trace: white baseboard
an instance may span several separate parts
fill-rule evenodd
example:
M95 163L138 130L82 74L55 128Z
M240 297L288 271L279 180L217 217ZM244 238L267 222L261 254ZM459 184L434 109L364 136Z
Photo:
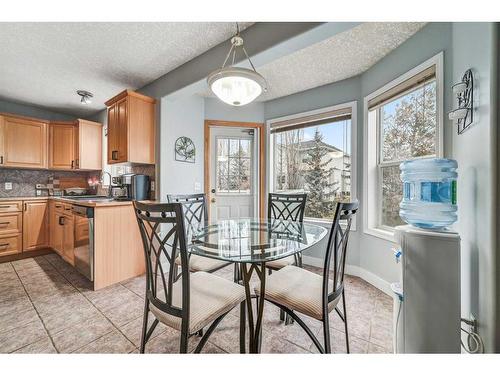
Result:
M359 277L375 287L386 294L392 297L393 293L390 287L390 283L384 280L378 276L367 270L358 266L346 264L346 268L345 270L346 274ZM304 264L322 268L324 264L324 260L319 258L307 256L303 256L302 259Z

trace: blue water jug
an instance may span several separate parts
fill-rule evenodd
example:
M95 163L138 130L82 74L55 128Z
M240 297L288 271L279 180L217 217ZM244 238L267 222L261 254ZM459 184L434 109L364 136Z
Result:
M441 229L449 226L457 221L457 162L451 159L435 158L422 159L412 160L401 163L400 167L403 184L403 198L400 204L400 217L406 222L417 227L428 229Z

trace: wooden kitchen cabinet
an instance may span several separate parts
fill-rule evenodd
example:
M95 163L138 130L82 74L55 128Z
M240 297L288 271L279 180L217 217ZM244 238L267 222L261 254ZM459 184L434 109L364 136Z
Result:
M49 239L50 237L49 243L51 248L61 255L62 251L62 247L63 229L62 224L60 224L59 217L62 216L62 203L51 201L49 203Z
M62 250L60 254L62 258L72 265L74 265L74 217L72 213L63 215L61 220L62 224Z
M38 168L48 168L48 123L45 121L25 117L2 114L0 114L0 166L5 167Z
M86 170L102 170L102 124L86 120L78 119L75 123L75 130L76 155L77 155L75 163L76 168Z
M49 247L49 212L47 200L35 200L33 201L23 201L24 208L23 211L23 251L29 251Z
M0 204L0 257L20 253L22 252L22 201L11 201L7 202L3 201Z
M49 136L49 168L54 169L73 170L77 169L86 170L98 170L102 169L102 126L100 123L79 119L73 122L51 122Z
M73 122L51 122L49 125L49 169L61 169L65 170L74 169L75 167L76 152L75 127Z
M108 106L108 118L107 133L108 145L107 158L109 164L127 163L155 164L155 106L156 100L129 90L126 90L104 103Z

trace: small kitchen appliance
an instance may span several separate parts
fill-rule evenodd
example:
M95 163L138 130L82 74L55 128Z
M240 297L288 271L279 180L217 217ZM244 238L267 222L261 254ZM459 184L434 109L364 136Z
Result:
M126 192L125 196L118 198L114 199L138 200L136 201L144 200L148 200L150 195L150 177L146 175L140 174L135 174L129 173L121 175L118 179L119 184Z

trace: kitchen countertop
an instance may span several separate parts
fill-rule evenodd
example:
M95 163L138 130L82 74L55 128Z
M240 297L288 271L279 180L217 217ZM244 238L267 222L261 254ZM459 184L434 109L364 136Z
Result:
M0 201L38 200L54 200L66 203L89 207L99 207L120 206L131 205L133 201L109 201L91 200L85 201L72 199L69 197L42 196L41 196L22 196L18 197L0 197Z

